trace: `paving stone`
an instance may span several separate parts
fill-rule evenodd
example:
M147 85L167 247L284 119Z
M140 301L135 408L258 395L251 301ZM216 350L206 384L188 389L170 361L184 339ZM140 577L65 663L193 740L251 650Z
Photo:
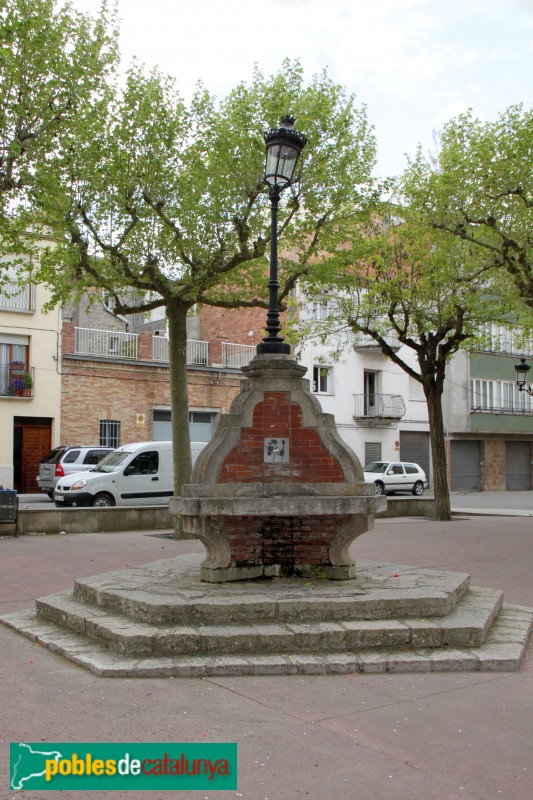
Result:
M387 660L379 651L359 651L356 656L360 671L367 673L382 673L386 672Z
M386 657L386 670L392 673L408 673L427 672L431 671L431 662L426 651L399 651Z
M475 650L450 648L445 648L441 650L429 653L429 657L432 670L437 671L474 671L480 668L479 661L475 654Z
M404 623L392 620L372 621L360 620L353 622L344 622L342 624L346 632L346 648L351 650L362 647L369 647L378 646L382 647L405 644L409 641L410 633L408 626Z
M272 675L287 674L288 668L288 664L287 657L283 656L269 655L254 655L250 661L252 674L257 675Z
M334 653L332 654L324 654L323 659L326 665L326 672L333 674L345 674L357 672L359 671L359 663L357 658L354 654L344 653Z
M208 669L208 674L215 676L218 675L248 675L252 671L250 662L243 657L233 656L220 656L215 658L214 658Z

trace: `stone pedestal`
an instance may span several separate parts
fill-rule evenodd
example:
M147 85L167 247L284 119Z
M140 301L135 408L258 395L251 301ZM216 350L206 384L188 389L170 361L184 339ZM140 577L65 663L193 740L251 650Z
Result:
M201 539L208 553L201 567L201 579L212 583L272 576L309 576L314 578L347 579L355 577L355 565L348 553L349 546L356 537L373 528L375 512L385 509L386 499L373 495L373 487L363 482L361 466L355 455L338 435L332 415L324 414L316 398L309 392L309 381L303 378L306 370L288 355L258 355L243 371L246 379L228 414L222 417L212 440L200 455L192 475L192 483L184 487L182 496L171 500L171 511L181 516L184 534Z

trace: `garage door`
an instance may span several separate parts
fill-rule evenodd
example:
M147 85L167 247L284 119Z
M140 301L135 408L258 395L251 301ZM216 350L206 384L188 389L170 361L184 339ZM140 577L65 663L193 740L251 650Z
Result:
M532 489L531 472L531 446L529 442L506 442L506 489L511 491L528 490Z
M481 491L480 441L451 441L451 491Z
M400 431L400 461L413 462L419 464L425 472L428 480L429 485L431 485L430 442L428 433Z

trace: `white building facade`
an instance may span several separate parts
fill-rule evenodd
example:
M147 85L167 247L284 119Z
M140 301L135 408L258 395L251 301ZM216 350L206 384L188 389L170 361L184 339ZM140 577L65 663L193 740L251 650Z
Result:
M330 355L335 349L335 342L321 344L318 340L306 341L297 348L297 358L308 370L307 376L324 412L333 414L339 434L353 450L363 466L375 460L391 460L414 461L423 467L431 484L431 458L427 406L421 385L381 352L372 338L360 336L349 349L344 349L340 357L334 358ZM303 323L310 316L315 318L327 313L326 303L310 303L301 308L300 317ZM416 360L411 350L392 340L391 345L397 350L400 357L416 370Z
M2 264L2 283L0 287L0 421L2 432L0 439L0 486L22 492L37 491L36 477L40 458L54 445L59 443L61 386L60 360L60 316L58 308L46 314L41 310L50 297L49 293L43 286L22 285L17 281L16 270L7 266L5 259Z

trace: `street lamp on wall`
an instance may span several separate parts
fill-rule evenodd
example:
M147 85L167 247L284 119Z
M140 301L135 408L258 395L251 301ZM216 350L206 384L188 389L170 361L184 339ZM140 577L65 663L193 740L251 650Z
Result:
M269 196L271 203L271 236L269 290L269 307L266 327L267 335L257 347L257 354L272 353L290 354L290 345L286 343L280 335L281 326L279 320L278 295L278 251L277 238L278 228L277 217L280 194L283 189L290 185L293 179L300 154L307 141L306 137L294 129L294 117L286 116L281 119L281 128L265 131L266 156L264 179L269 186Z
M518 387L520 392L525 391L533 396L533 387L526 382L528 373L530 369L530 365L526 363L524 358L521 358L520 363L515 365L516 377L516 383Z

